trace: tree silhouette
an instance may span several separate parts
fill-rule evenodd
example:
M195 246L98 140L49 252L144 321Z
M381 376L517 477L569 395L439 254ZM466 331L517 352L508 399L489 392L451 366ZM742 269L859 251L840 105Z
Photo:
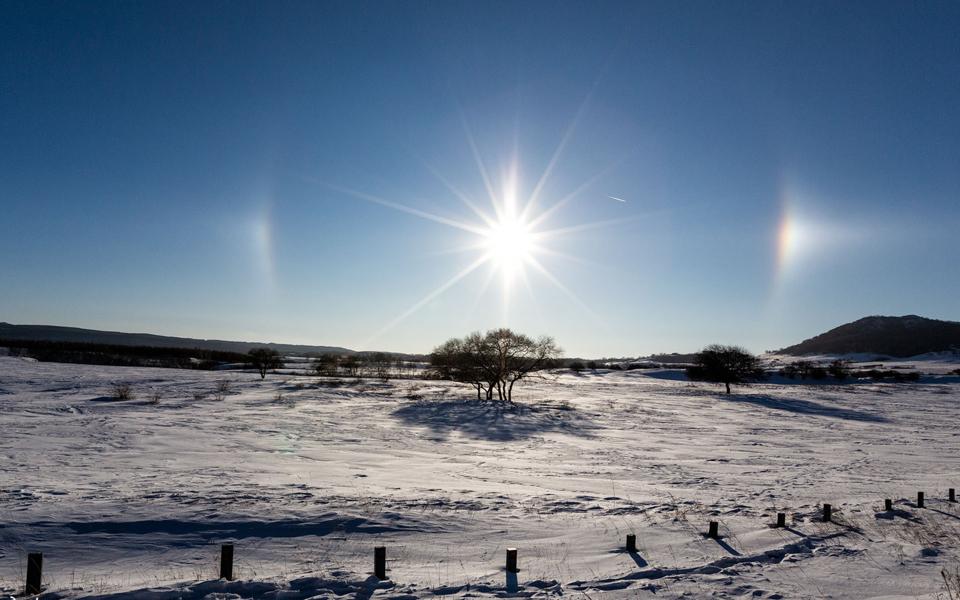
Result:
M512 402L512 392L515 384L533 373L549 367L560 356L561 350L552 338L546 336L536 339L503 328L489 331L485 335L475 332L461 339L453 338L438 346L431 355L430 362L436 374L441 378L470 384L475 387L478 399L492 400L495 391L499 401Z
M275 350L268 348L253 348L248 353L248 358L250 362L259 372L262 379L264 379L266 374L269 370L278 368L282 366L282 361L279 353Z
M714 344L708 346L695 355L695 365L687 369L688 377L692 380L705 381L724 384L726 388L726 393L731 394L731 384L743 384L762 379L764 374L761 368L759 359L743 348L736 346Z

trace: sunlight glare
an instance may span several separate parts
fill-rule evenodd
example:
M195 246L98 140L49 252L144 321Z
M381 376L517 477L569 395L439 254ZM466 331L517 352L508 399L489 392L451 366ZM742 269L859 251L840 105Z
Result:
M514 270L524 264L530 257L534 249L533 234L528 225L515 217L505 217L485 232L485 246L491 259L503 270Z

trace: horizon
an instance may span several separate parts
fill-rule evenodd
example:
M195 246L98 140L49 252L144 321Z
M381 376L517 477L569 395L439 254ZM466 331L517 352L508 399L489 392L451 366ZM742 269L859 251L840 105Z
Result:
M230 339L222 338L199 337L194 335L184 336L174 336L164 333L141 331L124 331L100 330L83 327L51 324L24 323L16 324L0 320L0 325L7 325L27 327L57 327L95 331L96 332L167 337L181 337L185 339L195 339L209 342L213 341L270 345L297 345L336 348L353 352L380 352L399 355L429 355L434 349L423 352L397 351L380 348L359 350L343 346L335 343L298 343L275 340ZM841 324L813 334L791 343L761 351L754 351L756 355L776 354L782 350L810 340L839 327L864 320L877 318L896 319L916 318L948 323L960 323L954 320L944 319L932 319L923 315L907 314L905 315L868 315L847 323ZM680 355L695 354L703 348L698 348L693 350L682 350L668 349L641 354L614 355L610 354L592 355L572 355L565 351L561 352L561 359L586 359L593 360L642 358L661 355Z
M960 5L948 3L669 5L562 3L487 4L211 3L189 5L4 3L0 11L0 193L4 208L0 313L5 321L209 339L250 340L425 354L448 338L504 326L531 335L551 335L569 356L592 357L694 352L710 343L737 344L757 353L788 346L867 315L916 315L952 321L959 292L954 235L960 222L960 47L956 43Z

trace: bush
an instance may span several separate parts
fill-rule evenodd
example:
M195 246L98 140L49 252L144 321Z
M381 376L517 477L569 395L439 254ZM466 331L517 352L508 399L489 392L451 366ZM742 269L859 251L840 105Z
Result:
M873 369L856 372L856 376L862 378L869 378L875 381L893 380L895 382L914 382L919 381L920 377L919 373L915 371L906 373L890 369L887 370Z
M568 368L574 372L578 372L583 371L586 367L583 362L579 361L573 361L569 363Z
M231 382L227 380L219 380L216 384L215 396L216 400L220 401L224 400L226 395L231 391Z
M843 361L836 361L831 364L830 368L826 368L810 361L802 360L784 366L780 371L780 374L791 379L806 379L821 380L826 378L831 371L835 364ZM845 373L849 374L848 369Z
M116 400L129 400L134 398L132 387L129 383L118 383L120 384L115 384L112 390L112 398Z
M849 362L844 360L837 359L831 363L827 370L831 376L838 380L844 380L848 378L850 374Z

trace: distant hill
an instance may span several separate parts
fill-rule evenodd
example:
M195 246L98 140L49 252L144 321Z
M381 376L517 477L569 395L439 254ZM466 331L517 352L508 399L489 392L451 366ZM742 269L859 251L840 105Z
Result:
M870 316L838 327L795 345L783 349L778 352L793 355L870 353L895 357L907 357L932 352L960 350L960 322L935 320L914 315L898 316Z
M251 348L268 347L284 354L351 354L355 351L339 347L215 340L174 337L142 333L128 333L44 325L17 325L0 322L0 345L12 341L46 341L165 348L194 348L204 350L241 353L247 353Z

